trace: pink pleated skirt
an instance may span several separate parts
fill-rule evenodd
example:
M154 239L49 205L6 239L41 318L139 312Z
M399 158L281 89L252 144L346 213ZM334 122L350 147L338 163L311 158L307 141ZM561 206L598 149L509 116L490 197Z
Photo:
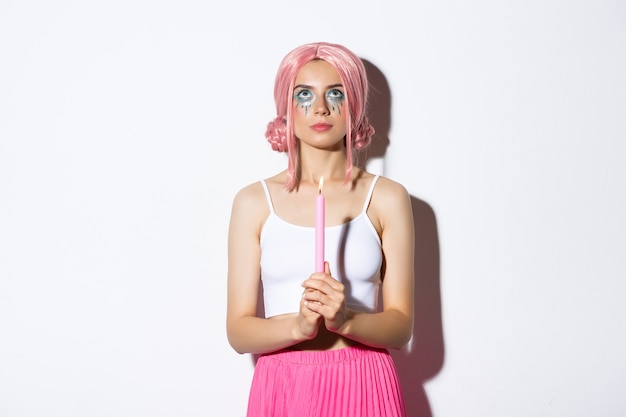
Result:
M406 412L394 362L387 350L359 346L327 351L281 351L260 356L256 365L249 398L247 417L406 417Z

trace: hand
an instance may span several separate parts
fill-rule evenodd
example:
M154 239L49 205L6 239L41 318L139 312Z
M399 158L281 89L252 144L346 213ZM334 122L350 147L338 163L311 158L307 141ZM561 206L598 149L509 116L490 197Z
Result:
M299 332L298 339L309 340L315 338L317 335L322 318L321 315L308 307L304 297L300 301L299 313L296 319L297 325L297 331Z
M330 270L328 262L325 262L325 272L312 274L308 279L303 282L304 292L302 305L309 310L318 314L324 319L325 326L329 331L336 332L341 329L346 320L345 293L345 286L330 275Z

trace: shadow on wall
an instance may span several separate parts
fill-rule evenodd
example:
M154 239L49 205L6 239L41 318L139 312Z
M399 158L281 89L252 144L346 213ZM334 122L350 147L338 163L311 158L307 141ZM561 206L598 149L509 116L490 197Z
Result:
M430 205L416 197L411 196L415 233L415 246L414 261L415 289L414 293L415 319L412 340L405 349L391 352L397 367L405 399L408 417L429 417L433 416L424 387L425 382L435 377L442 368L444 361L444 349L441 307L440 280L440 257L437 224L435 214ZM391 124L391 93L385 77L379 69L369 61L363 60L371 87L368 116L376 131L371 144L366 150L366 154L357 158L360 166L364 167L369 158L383 158L390 141L388 135Z
M440 262L439 247L436 218L432 209L426 202L412 196L411 200L415 227L415 248L414 261L415 289L414 293L415 319L412 340L404 350L390 351L396 363L407 407L407 417L429 417L433 416L424 387L426 382L436 376L442 368L444 361L444 349L441 307L440 284Z
M369 146L355 155L355 164L362 168L366 167L368 159L382 158L385 155L389 142L388 134L390 130L391 122L391 99L390 90L386 79L380 70L367 60L362 59L366 70L370 86L368 109L367 114L372 125L375 129L375 133Z

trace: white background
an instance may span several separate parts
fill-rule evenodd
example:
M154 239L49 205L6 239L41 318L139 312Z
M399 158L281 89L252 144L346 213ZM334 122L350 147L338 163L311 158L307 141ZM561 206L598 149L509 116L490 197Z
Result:
M368 167L404 184L413 197L417 237L416 270L417 278L415 338L410 348L396 353L411 417L626 416L626 191L626 4L620 0L464 1L225 2L124 0L126 1L3 1L0 5L0 417L172 416L244 416L253 358L233 352L225 338L226 239L231 200L240 187L283 169L284 157L271 151L262 134L273 115L273 78L279 61L292 47L318 40L343 43L367 61L375 89L372 118L378 131Z

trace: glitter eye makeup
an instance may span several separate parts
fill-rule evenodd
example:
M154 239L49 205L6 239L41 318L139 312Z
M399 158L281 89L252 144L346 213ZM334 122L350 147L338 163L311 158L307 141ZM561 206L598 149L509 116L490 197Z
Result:
M295 92L294 97L297 106L305 110L305 115L308 115L309 109L313 104L316 99L316 95L309 89L300 89ZM341 108L345 99L344 93L340 89L332 88L325 94L325 98L329 105L332 111L336 111L341 115Z
M326 93L326 97L330 105L332 110L338 112L338 114L341 114L341 107L343 106L343 102L345 98L344 94L341 90L337 89L331 89Z
M308 111L315 99L315 95L311 91L307 89L303 89L295 92L294 98L299 106L305 110L305 115L308 115Z

